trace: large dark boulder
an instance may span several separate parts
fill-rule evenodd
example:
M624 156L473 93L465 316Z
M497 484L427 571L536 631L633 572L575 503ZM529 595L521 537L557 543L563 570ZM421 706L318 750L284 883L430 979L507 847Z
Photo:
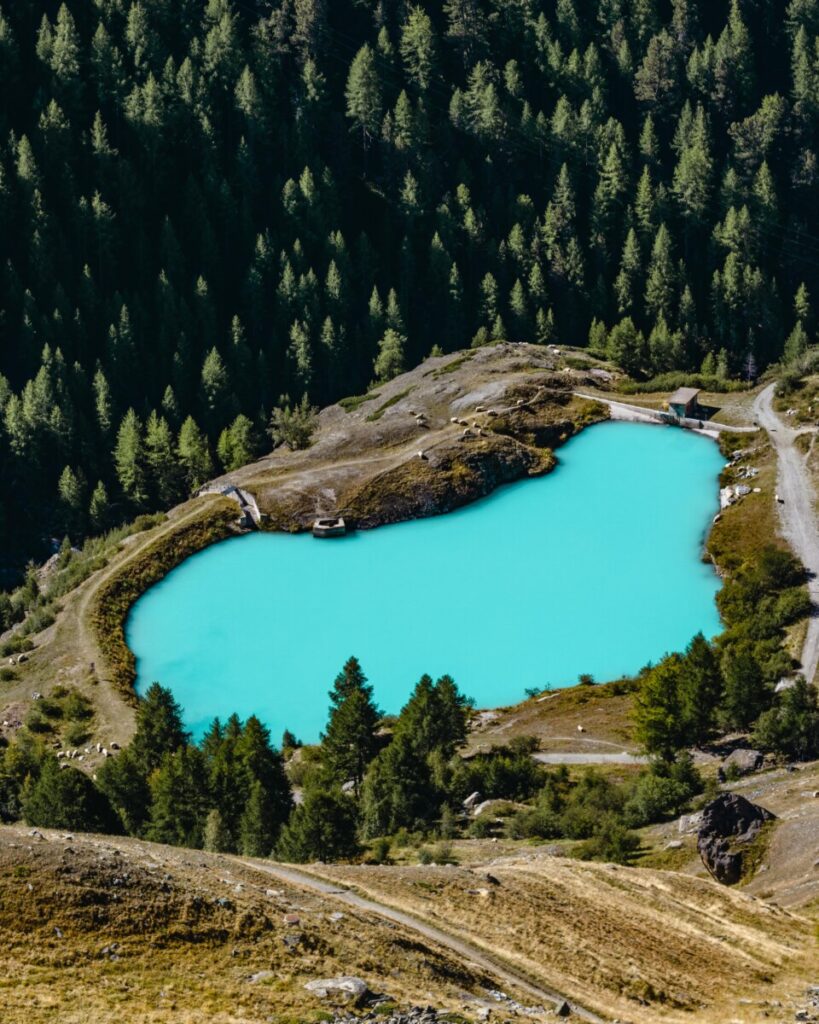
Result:
M743 858L748 846L757 836L765 823L775 818L771 812L753 803L737 793L723 793L705 807L698 835L698 849L704 864L713 877L722 884L731 885L736 884L742 876Z

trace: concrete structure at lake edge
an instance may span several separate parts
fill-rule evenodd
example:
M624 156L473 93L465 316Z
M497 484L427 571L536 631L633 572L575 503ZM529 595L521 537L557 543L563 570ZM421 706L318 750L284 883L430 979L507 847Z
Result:
M700 393L700 389L689 388L683 387L674 392L668 400L668 411L680 419L683 419L695 416L699 407L698 397Z
M668 400L669 412L681 419L692 417L697 413L698 407L698 397L700 393L700 389L688 388L679 388Z

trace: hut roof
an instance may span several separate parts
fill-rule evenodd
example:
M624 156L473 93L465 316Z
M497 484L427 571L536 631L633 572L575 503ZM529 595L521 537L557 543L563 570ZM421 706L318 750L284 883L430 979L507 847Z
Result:
M668 400L670 404L678 404L687 405L698 397L700 393L700 389L682 387L672 394Z

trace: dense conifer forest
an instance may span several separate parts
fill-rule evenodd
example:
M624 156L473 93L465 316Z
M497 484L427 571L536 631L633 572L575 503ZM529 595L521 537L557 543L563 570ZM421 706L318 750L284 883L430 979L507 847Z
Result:
M819 288L819 206L816 187L819 116L819 0L304 0L1 0L0 13L0 540L5 562L41 553L48 534L81 538L142 511L169 506L219 469L240 465L270 443L266 431L307 395L306 409L357 392L430 354L501 339L592 345L639 377L678 368L731 378L798 352L812 339L811 295Z

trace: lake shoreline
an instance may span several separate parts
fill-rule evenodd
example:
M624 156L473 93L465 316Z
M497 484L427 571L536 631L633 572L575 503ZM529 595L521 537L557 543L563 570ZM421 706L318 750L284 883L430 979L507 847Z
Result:
M504 484L548 473L555 468L554 452L588 426L610 419L609 409L601 402L577 398L577 391L589 391L615 379L586 356L581 369L568 369L557 350L527 345L504 344L430 359L416 369L362 396L321 411L313 445L305 451L280 450L213 483L239 486L257 499L267 530L306 531L317 516L342 511L360 528L432 516L471 504ZM133 729L135 696L122 627L133 600L100 617L99 602L120 575L128 579L137 567L146 589L195 552L224 537L242 534L237 503L212 495L193 499L170 511L166 522L132 538L102 568L68 595L56 623L40 636L10 695L24 701L33 689L48 689L57 678L80 686L101 709L100 728L126 742ZM197 547L175 542L174 535L193 519L200 519L203 532L216 531Z
M702 535L716 507L721 456L679 432L647 432L637 424L607 423L577 434L565 448L556 475L503 487L457 511L319 544L311 538L259 534L201 551L140 600L129 616L126 638L138 658L138 693L156 679L171 689L185 710L187 724L198 736L214 716L257 714L277 731L287 728L309 742L317 739L324 722L323 692L348 656L355 654L376 686L376 697L388 713L397 712L419 676L450 674L481 707L500 707L538 686L570 687L584 672L605 679L634 674L647 662L686 645L697 631L714 636L722 628L713 602L719 581L701 558ZM605 604L605 612L588 619L591 595ZM512 638L539 637L536 648ZM230 709L223 704L224 691L232 693ZM666 590L662 600L642 600ZM665 495L677 491L670 506Z

